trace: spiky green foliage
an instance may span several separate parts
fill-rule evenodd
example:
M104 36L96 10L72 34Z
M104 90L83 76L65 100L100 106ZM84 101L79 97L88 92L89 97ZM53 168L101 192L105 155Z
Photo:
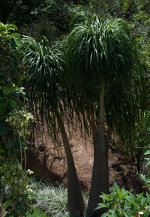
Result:
M43 184L37 191L37 202L36 207L37 207L43 210L48 214L51 216L62 217L60 216L68 217L69 215L66 208L67 202L67 191L63 186L55 187L49 185L45 185Z
M66 207L67 205L67 190L62 184L57 187L55 186L53 186L49 183L45 183L41 181L39 181L37 182L35 178L32 178L30 181L29 185L30 187L36 195L36 208L40 209L44 211L51 217L55 216L58 217L68 217L69 215L69 214ZM88 196L88 192L85 192L84 194L84 198L87 204Z
M26 83L26 88L27 88L30 100L36 112L40 113L41 118L46 120L51 128L51 132L55 131L56 126L55 121L55 109L59 107L60 101L60 97L58 89L58 74L61 73L62 69L61 63L62 61L60 57L59 51L53 47L51 48L47 39L44 36L42 41L38 42L34 39L25 35L22 40L22 47L24 51L24 57L23 61L25 66L27 70L28 76Z
M25 52L24 63L27 67L29 76L28 79L28 87L31 103L38 113L39 113L43 123L47 122L49 131L51 135L53 140L58 143L61 138L57 135L59 130L61 132L61 136L65 150L67 159L68 169L68 208L70 212L82 212L82 207L81 205L82 203L84 208L84 203L80 186L75 167L74 162L69 143L62 118L64 114L65 108L63 101L64 99L59 80L62 69L61 63L62 63L59 53L55 53L55 51L50 48L48 42L45 38L40 44L33 39L28 37L23 39L23 44L25 47Z
M67 66L67 71L66 76L70 82L68 88L71 92L74 105L75 108L82 113L86 111L89 115L93 110L98 111L99 107L98 103L99 101L99 95L101 88L101 82L105 82L106 109L107 119L113 127L116 119L123 123L125 123L128 128L132 125L136 117L136 113L138 109L139 101L138 95L141 90L141 78L139 73L140 63L135 44L131 36L128 23L121 19L108 19L102 23L96 16L92 21L88 20L80 24L76 24L74 28L64 43L65 49L65 54Z
M79 82L79 84L84 82L87 86L87 81L94 84L99 84L103 78L107 84L110 81L118 79L123 80L128 80L133 69L133 67L137 62L135 58L135 51L133 42L129 33L129 29L127 23L120 19L111 20L107 20L102 24L97 17L91 22L86 22L75 26L73 30L70 34L67 40L67 58L68 68L72 74L74 79ZM93 92L95 91L92 85Z
M75 26L75 25L80 24L84 22L88 21L88 19L84 12L82 11L78 11L78 13L77 11L71 20L70 23L70 31L72 31Z

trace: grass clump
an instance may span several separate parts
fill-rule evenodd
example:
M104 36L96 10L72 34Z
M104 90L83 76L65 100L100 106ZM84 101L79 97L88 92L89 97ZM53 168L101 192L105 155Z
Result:
M38 210L42 210L45 214L45 216L43 213L43 217L48 217L46 216L55 217L69 217L69 214L67 210L67 190L62 184L57 187L56 186L52 186L50 183L46 183L41 181L37 181L36 179L32 178L29 184L30 187L33 191L35 195L35 197L34 199L36 203L35 204L35 215L34 214L30 216L33 216L41 216L37 213L38 214L36 215L36 212L38 212ZM84 192L84 199L87 206L88 196L89 198L89 192Z
M48 185L44 185L43 188L39 189L38 188L37 195L37 202L36 207L37 207L43 210L48 214L56 217L60 217L64 216L65 217L69 217L68 213L66 209L67 199L67 192L65 188L63 186L55 187Z
M30 186L32 188L36 195L36 205L35 203L36 208L37 208L44 211L44 213L48 214L48 216L53 217L69 217L69 214L66 208L67 204L67 189L65 189L63 185L61 185L58 187L51 186L50 184L46 184L42 182L37 182L34 180Z

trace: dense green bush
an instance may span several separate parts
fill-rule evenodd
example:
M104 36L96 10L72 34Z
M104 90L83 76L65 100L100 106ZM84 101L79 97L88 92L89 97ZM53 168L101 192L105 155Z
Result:
M44 1L40 0L31 0L33 1L27 0L17 0L15 5L14 6L12 11L9 15L7 19L7 21L12 23L12 22L18 26L20 26L24 24L28 24L32 22L32 20L36 20L40 15L40 10L43 6L44 5Z
M70 19L71 14L69 4L66 4L65 1L61 0L43 0L45 1L39 0L32 0L34 1L26 0L19 0L21 1L16 1L16 3L13 8L8 15L7 20L8 22L13 23L20 27L25 25L30 27L31 25L35 24L40 25L41 30L47 31L52 29L56 28L58 32L64 33L68 31L68 30ZM49 23L42 27L40 24L44 23L44 21ZM53 31L49 31L50 32L48 33L53 35ZM45 36L48 38L48 35L42 34Z
M49 215L48 215L42 211L36 208L37 207L31 207L33 208L33 212L34 213L30 214L31 213L27 214L27 217L49 217Z
M8 17L12 12L16 2L16 0L11 0L13 1L7 0L1 0L0 3L0 21L2 22L6 22L6 21Z
M47 21L51 21L58 31L63 32L61 33L66 33L68 31L70 19L71 17L71 13L69 5L67 4L62 0L45 0L45 2L46 6L41 10L42 16L42 18L46 19Z
M131 191L127 191L124 189L120 189L118 185L116 184L115 183L112 191L109 195L104 193L100 196L103 200L103 202L98 204L98 205L97 209L104 208L105 208L108 210L104 215L103 213L102 217L122 217L120 216L127 217L139 216L141 215L144 217L148 217L150 213L150 205L149 207L150 201L150 196L147 192L146 195L146 197L143 196L143 194L137 194L136 196L131 193Z
M13 25L5 25L2 23L0 23L0 63L1 61L0 70L0 213L4 208L7 212L6 217L13 216L26 216L26 212L31 209L29 205L30 200L28 200L29 192L27 188L27 173L23 169L23 154L25 150L25 144L27 136L27 131L29 120L33 118L31 114L27 112L25 108L22 103L25 98L24 88L19 86L21 82L21 70L20 59L21 54L17 46L20 36L16 33L17 27Z

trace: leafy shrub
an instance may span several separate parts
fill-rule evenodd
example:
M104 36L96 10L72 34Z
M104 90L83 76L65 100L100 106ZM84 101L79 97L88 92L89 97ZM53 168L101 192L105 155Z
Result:
M5 22L6 22L7 19L10 13L12 13L13 9L15 5L15 0L9 1L11 0L1 0L0 3L0 21Z
M20 86L21 69L20 58L20 53L17 47L17 42L20 37L18 33L16 33L17 27L13 25L5 25L2 23L0 23L0 86L0 211L4 207L7 212L6 217L13 216L26 216L26 212L31 209L29 205L30 201L28 197L29 193L27 187L27 173L23 169L22 165L23 161L23 151L25 147L25 143L27 136L27 131L30 115L23 107L22 102L25 97L24 88ZM21 163L17 159L21 158ZM8 192L6 194L6 188Z
M45 0L46 6L43 10L42 13L43 13L43 17L47 18L48 20L53 22L56 27L59 31L64 32L68 31L70 19L70 13L69 6L66 4L65 4L63 0Z
M140 174L142 179L144 182L144 183L149 190L150 186L150 144L147 148L147 150L144 154L145 158L144 157L145 163L145 169L143 170L144 174Z
M23 169L21 164L17 159L15 162L13 158L6 160L7 159L3 158L3 162L1 157L0 156L0 162L2 163L2 167L0 164L1 187L2 186L4 190L3 189L5 200L5 201L3 205L4 208L7 213L5 217L18 216L26 216L27 211L29 214L32 210L29 204L32 200L32 196L33 194L32 190L28 187L28 181L27 172Z
M150 113L148 112L144 112L146 113L142 114L138 121L135 123L135 127L132 133L122 135L124 136L122 137L120 137L121 143L113 143L114 146L118 152L120 154L126 157L129 161L131 163L136 166L137 169L139 173L144 172L145 168L145 158L144 153L149 149L150 133Z
M40 41L41 40L43 36L47 38L50 42L56 41L57 37L58 39L59 34L53 22L49 21L44 18L42 18L35 21L30 24L24 25L21 29L21 30L23 34L23 35L27 35L34 38L38 41Z
M41 0L16 0L16 3L11 14L9 14L8 19L9 22L14 23L18 26L22 26L20 25L31 23L33 19L34 20L37 19L40 15L40 9L43 5L43 1Z
M33 209L33 213L32 214L28 213L27 216L28 217L46 217L50 216L46 214L40 210L34 207L32 207Z
M128 141L129 150L131 157L134 161L136 164L138 171L141 172L144 168L143 169L144 155L145 151L149 148L148 147L150 139L150 113L148 112L144 114L143 115L140 120L136 123L135 128L134 134L130 137L130 141Z
M127 191L124 189L120 189L118 185L116 184L114 184L113 191L109 194L111 195L105 194L104 193L100 196L103 200L103 202L98 204L97 210L98 209L103 208L107 208L108 210L104 215L103 213L102 217L121 217L121 216L125 217L140 216L141 213L143 217L148 217L150 213L150 205L149 207L150 201L150 196L147 192L146 195L146 197L143 196L143 194L138 194L135 196L130 192L132 191Z
M64 32L68 31L68 28L70 20L70 9L69 4L67 4L62 0L17 0L12 12L8 17L8 22L13 23L20 27L25 25L24 24L34 23L33 24L39 23L40 25L41 21L44 21L50 23L50 30L52 27L52 29L56 28L59 32ZM43 29L41 25L40 29L46 31L48 31L48 26L43 27Z

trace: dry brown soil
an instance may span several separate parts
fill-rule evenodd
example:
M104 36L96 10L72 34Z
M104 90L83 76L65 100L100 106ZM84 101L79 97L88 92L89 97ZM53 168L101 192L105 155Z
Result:
M50 180L53 184L62 183L67 184L67 164L63 146L60 141L60 144L55 145L48 133L47 128L41 125L40 129L34 130L34 135L30 142L30 149L27 153L27 164L28 168L32 169L38 177L43 178ZM78 127L70 133L70 129L65 128L68 133L69 139L77 171L81 186L84 191L86 191L90 188L92 171L93 159L93 146L91 138L87 136L81 136L80 130ZM112 185L115 180L121 187L123 186L127 188L127 189L131 189L135 188L136 192L140 192L141 186L137 181L136 176L134 172L134 168L130 166L121 156L109 150L109 164L110 184ZM59 133L57 137L60 137Z

